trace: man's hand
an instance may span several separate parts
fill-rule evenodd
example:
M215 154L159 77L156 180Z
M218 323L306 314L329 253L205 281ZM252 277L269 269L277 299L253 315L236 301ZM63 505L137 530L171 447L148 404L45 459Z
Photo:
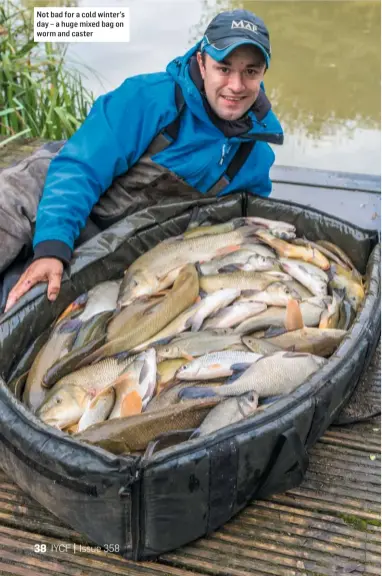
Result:
M64 267L62 262L56 258L42 258L32 262L21 276L16 284L10 292L7 301L4 312L6 312L26 293L35 285L40 282L48 282L47 296L50 301L55 301L60 291L61 281Z

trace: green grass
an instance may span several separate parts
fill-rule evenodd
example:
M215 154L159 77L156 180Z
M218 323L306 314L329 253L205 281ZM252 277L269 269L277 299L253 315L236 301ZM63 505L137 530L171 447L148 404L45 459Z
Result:
M4 0L0 7L0 128L1 146L20 137L35 137L53 140L69 138L81 124L87 115L94 100L93 94L84 87L81 76L78 71L69 69L65 62L67 44L39 43L33 41L33 10L21 8L11 0Z
M368 525L373 525L379 527L381 526L381 522L379 520L367 519L363 519L356 516L338 513L337 516L343 519L345 523L361 531L368 531Z

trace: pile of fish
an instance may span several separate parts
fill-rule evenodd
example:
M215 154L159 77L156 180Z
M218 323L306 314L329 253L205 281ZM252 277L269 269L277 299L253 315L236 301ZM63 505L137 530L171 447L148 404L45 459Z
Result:
M103 282L75 300L56 321L45 344L40 349L29 371L9 384L40 419L82 441L100 446L114 453L140 453L152 442L185 431L185 438L200 437L263 411L273 402L291 393L327 362L347 333L364 298L363 278L345 253L335 245L324 240L312 241L296 237L295 227L288 223L249 217L235 219L224 224L190 227L183 235L163 241L137 259L126 271L122 280Z

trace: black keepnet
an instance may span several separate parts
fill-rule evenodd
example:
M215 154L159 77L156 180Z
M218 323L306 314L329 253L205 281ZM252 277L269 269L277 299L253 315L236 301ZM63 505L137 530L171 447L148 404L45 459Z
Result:
M139 559L151 557L180 546L221 526L252 499L283 491L299 484L303 478L308 464L307 448L314 444L334 419L351 394L369 360L380 332L380 246L375 232L360 229L327 215L286 202L250 197L243 193L216 199L167 201L129 216L96 236L78 248L70 271L65 277L60 295L55 303L48 302L43 285L36 287L0 320L0 461L4 469L19 486L62 520L100 546L113 543L125 557ZM284 220L297 226L298 235L313 239L328 239L344 249L367 279L366 298L352 328L328 363L292 394L255 417L221 430L209 437L187 441L144 457L116 456L105 451L79 442L64 433L45 425L20 403L7 388L6 381L17 368L26 349L42 334L73 299L100 282L121 277L125 268L140 255L164 239L184 232L197 205L213 224L244 215ZM23 369L29 367L24 357Z

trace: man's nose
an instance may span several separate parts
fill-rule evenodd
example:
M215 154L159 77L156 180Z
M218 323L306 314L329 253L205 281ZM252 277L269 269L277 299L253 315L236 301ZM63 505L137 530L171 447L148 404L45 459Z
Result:
M242 76L242 74L238 73L232 73L230 76L230 80L229 85L230 89L234 92L241 92L245 89L245 85Z

